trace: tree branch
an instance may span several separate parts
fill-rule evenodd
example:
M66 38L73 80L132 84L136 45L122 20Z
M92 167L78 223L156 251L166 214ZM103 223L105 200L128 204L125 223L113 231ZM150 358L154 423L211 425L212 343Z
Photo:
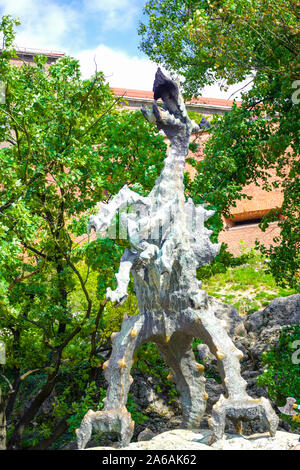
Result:
M8 290L10 290L18 283L22 281L31 277L41 271L45 264L45 260L46 261L44 258L42 266L36 270L26 275L23 274L17 278L9 285Z
M9 380L8 380L6 376L1 373L0 372L0 376L5 380L9 387L10 391L9 393L13 393L14 391L13 387Z

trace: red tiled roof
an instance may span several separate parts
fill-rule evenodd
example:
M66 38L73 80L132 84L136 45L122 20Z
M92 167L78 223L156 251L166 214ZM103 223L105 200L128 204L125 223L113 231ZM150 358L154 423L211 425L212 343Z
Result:
M64 52L60 51L49 50L45 49L29 48L24 47L20 47L16 49L17 54L18 53L31 55L42 54L40 55L55 56L64 56L65 54Z
M138 90L123 88L112 88L113 93L117 96L122 96L130 98L149 99L153 100L153 92L151 91ZM197 104L204 104L215 106L231 107L233 104L233 100L229 100L216 98L196 97L198 98L194 98L189 102ZM239 106L241 103L240 101L235 101Z

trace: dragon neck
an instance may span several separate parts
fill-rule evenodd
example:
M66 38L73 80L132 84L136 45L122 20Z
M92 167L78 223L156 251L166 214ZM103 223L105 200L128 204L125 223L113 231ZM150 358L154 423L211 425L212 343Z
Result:
M169 202L172 199L177 195L178 201L184 202L184 186L183 181L184 175L185 159L188 152L188 145L182 146L172 145L169 150L167 156L164 161L164 166L159 178L156 181L154 189L159 205Z

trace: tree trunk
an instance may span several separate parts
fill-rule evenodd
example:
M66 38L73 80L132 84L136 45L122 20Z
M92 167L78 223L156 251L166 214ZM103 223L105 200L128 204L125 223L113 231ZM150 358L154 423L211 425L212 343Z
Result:
M31 404L29 408L23 415L16 426L12 435L8 443L8 449L20 449L23 433L25 428L35 416L43 403L49 396L54 388L57 378L57 374L59 369L61 358L61 352L59 352L56 361L55 370L52 374L48 376L48 380L37 395Z
M21 383L20 376L18 375L17 377L17 374L21 374L20 373L19 369L16 369L15 379L12 385L13 385L13 391L9 396L8 402L6 408L6 420L10 420L9 419L13 411L14 406L19 390Z
M2 395L1 386L0 388L0 450L5 450L6 448L6 411L7 397Z
M60 302L62 309L66 310L67 308L68 294L60 277L63 270L64 269L62 260L56 258L56 264L57 262L56 269L59 279L59 285L58 289L60 297ZM58 334L58 338L60 335L65 333L66 328L66 324L63 322L59 322Z
M12 389L9 394L6 409L6 421L8 421L13 411L14 406L19 390L21 384L20 375L20 368L15 366L12 371L14 380L12 385ZM20 331L11 325L10 329L13 335L13 339L12 350L16 356L17 355L20 347ZM31 298L34 299L34 295L30 295ZM26 314L26 310L24 313Z
M60 420L50 437L45 439L41 441L32 449L30 450L45 450L49 448L68 428L67 419L69 417L64 417L64 418Z

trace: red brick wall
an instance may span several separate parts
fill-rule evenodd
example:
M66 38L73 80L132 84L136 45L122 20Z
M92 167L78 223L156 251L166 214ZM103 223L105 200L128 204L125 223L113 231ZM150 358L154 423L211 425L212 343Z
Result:
M241 255L243 251L241 243L241 239L244 243L243 242L243 246L249 249L255 246L255 240L257 239L267 247L274 243L272 239L280 234L280 230L277 223L272 223L266 231L262 232L258 226L258 224L246 226L233 227L223 231L219 235L219 242L223 242L228 244L228 249L233 255L237 256Z
M265 233L261 231L257 224L251 225L238 226L234 227L235 221L242 221L260 218L274 208L280 208L283 201L282 191L278 188L269 191L265 191L254 183L252 183L244 187L243 192L253 198L249 200L245 199L236 202L236 207L231 207L231 213L233 217L224 221L224 227L233 225L229 230L225 230L219 234L219 241L227 243L229 251L237 256L241 254L240 250L241 246L241 239L249 249L254 247L256 238L268 247L274 243L273 238L281 233L277 223L272 223ZM196 153L190 152L189 156L195 158L199 161L203 159L203 151L205 144L209 137L209 132L204 132L198 136L196 141L199 145ZM186 169L190 174L193 179L196 173L196 169L190 165L186 163ZM268 170L271 175L269 182L273 181L277 178L274 170ZM257 184L261 185L262 183L259 179ZM193 135L191 141L196 140Z

